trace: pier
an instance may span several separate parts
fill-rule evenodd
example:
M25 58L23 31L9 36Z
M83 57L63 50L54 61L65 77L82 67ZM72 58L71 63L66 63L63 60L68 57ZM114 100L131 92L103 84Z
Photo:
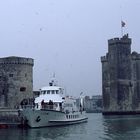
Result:
M21 125L21 119L18 115L18 110L16 109L4 108L0 108L0 129L3 128L18 127Z

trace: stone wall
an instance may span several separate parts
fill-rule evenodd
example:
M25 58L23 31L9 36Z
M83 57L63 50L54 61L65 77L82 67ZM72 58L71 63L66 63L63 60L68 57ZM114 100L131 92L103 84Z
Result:
M126 111L130 112L135 111L139 111L140 109L140 103L139 105L140 97L140 54L139 54L135 52L131 53L131 39L127 36L129 35L125 35L121 38L116 38L108 40L108 52L105 56L101 57L102 67L102 76L103 106L103 111L106 112L126 112Z
M33 59L29 58L17 57L7 57L3 58L0 58L0 107L9 107L13 108L17 107L24 98L34 97L33 96L33 63L34 65Z
M19 115L18 110L4 109L0 109L0 124L20 124L21 122L21 117L19 117Z

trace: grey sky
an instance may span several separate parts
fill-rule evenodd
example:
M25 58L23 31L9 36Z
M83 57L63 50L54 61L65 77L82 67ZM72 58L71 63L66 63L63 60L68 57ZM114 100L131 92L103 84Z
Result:
M1 46L0 57L13 56L33 57L35 61L34 70L34 89L38 89L43 86L47 85L53 74L55 72L58 83L66 88L67 92L72 95L79 95L83 91L85 95L101 94L102 91L101 68L100 56L104 56L107 51L107 40L114 37L120 37L121 33L120 26L121 17L126 23L125 33L129 32L129 36L133 39L132 50L140 52L140 46L139 48L140 40L139 41L140 33L140 21L139 17L140 9L140 0L68 0L0 0L0 48Z

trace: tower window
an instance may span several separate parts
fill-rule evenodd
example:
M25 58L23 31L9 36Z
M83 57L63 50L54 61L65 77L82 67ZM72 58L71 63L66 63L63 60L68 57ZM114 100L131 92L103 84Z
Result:
M13 74L9 74L9 77L13 77Z
M22 92L26 91L26 87L20 87L20 91Z

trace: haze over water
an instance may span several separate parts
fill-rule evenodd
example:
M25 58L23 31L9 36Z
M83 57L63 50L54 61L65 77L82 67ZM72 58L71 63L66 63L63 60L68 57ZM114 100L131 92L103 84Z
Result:
M0 140L131 140L139 140L140 138L140 117L139 115L133 116L102 116L102 114L101 113L97 114L91 113L92 114L88 114L89 119L87 123L83 123L79 124L66 126L56 127L50 127L35 129L21 129L17 128L11 129L1 129L0 132Z

